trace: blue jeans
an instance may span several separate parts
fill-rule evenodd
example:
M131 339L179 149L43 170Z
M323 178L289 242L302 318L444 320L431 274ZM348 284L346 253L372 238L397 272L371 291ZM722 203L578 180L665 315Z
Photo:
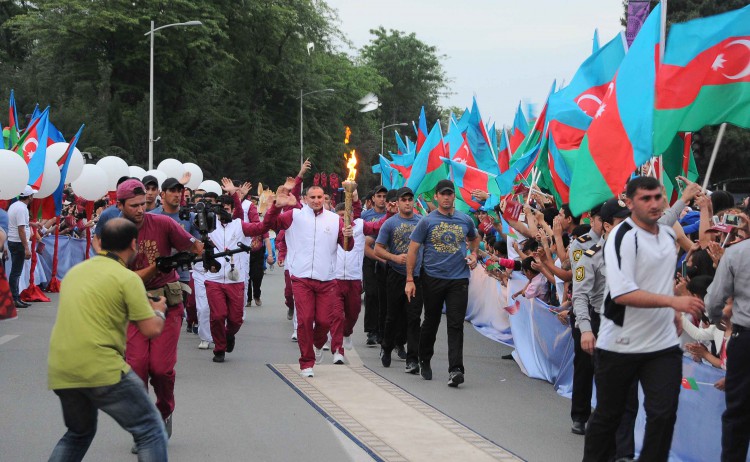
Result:
M142 381L134 372L130 371L117 384L101 387L54 390L60 399L62 406L64 421L68 430L55 447L48 461L82 461L96 433L98 412L99 409L110 415L119 425L132 434L138 449L138 461L167 461L167 436L161 416L148 395Z
M9 279L9 284L14 302L20 300L19 291L19 280L22 273L25 260L25 249L23 243L17 242L11 242L7 242L12 264Z

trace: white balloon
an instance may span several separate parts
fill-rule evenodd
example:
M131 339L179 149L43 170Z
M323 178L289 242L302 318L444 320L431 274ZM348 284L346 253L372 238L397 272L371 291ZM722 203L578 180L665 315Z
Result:
M142 168L138 166L129 166L130 177L138 178L140 180L146 175L146 171Z
M109 190L109 181L108 176L104 169L95 164L85 164L81 174L76 180L72 182L72 188L75 194L87 200L93 201L97 200L106 195Z
M206 180L201 183L196 189L201 189L207 192L213 192L217 194L217 195L221 195L223 192L220 185L216 181L212 180Z
M177 160L172 158L168 158L160 162L156 169L165 174L167 178L175 178L179 180L183 175L185 173L185 169L182 163Z
M46 156L45 161L45 165L41 184L38 189L38 193L34 194L35 198L45 198L53 194L59 185L61 173L59 167L54 159L50 156Z
M157 179L158 183L158 189L161 190L161 186L164 181L168 178L165 173L159 170L154 169L146 172L146 175L151 175L155 177Z
M29 174L28 167L21 156L12 151L4 149L0 149L0 199L7 200L14 198L24 190L29 180Z
M191 173L191 179L185 186L193 190L198 188L203 181L203 173L200 167L196 164L188 162L183 164L185 171Z
M106 156L98 161L96 165L104 170L108 179L108 191L112 191L116 190L118 180L124 176L129 176L129 169L127 163L121 158L114 156Z
M74 148L73 153L69 162L65 183L70 183L74 180L77 179L81 172L85 163L82 155L78 148ZM64 155L68 148L69 143L63 142L59 142L51 145L47 148L47 157L52 158L57 162Z

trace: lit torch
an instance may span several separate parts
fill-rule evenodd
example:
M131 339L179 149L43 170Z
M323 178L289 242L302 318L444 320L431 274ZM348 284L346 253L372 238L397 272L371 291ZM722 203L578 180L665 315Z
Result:
M356 152L353 148L348 155L344 153L344 157L347 162L348 174L346 180L342 183L345 193L345 213L344 220L345 226L351 225L352 217L352 196L357 187L355 180L357 171L356 168L357 163ZM346 126L345 144L349 144L349 139L351 132L350 128ZM344 236L344 248L348 247L348 237Z

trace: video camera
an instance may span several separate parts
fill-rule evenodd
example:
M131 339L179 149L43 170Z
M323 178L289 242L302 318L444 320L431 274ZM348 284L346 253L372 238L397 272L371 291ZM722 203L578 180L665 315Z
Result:
M177 268L190 269L194 263L202 262L205 269L215 273L221 269L221 265L216 258L224 257L251 250L249 246L239 243L238 249L215 253L215 248L208 235L216 229L216 217L223 223L228 223L232 221L232 214L224 209L222 204L213 204L201 201L196 203L189 203L181 207L179 214L179 219L188 221L192 219L201 236L201 240L204 245L204 252L202 256L187 252L179 252L173 255L165 257L158 257L156 261L157 269L162 272L167 273Z

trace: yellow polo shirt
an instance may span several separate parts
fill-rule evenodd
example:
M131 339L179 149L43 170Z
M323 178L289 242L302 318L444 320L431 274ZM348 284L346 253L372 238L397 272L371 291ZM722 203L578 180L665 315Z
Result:
M71 268L62 281L57 318L51 334L48 361L48 389L86 388L112 385L121 381L121 374L131 371L124 358L127 321L140 321L153 317L154 313L146 295L146 290L140 277L117 260L104 256L96 256Z

